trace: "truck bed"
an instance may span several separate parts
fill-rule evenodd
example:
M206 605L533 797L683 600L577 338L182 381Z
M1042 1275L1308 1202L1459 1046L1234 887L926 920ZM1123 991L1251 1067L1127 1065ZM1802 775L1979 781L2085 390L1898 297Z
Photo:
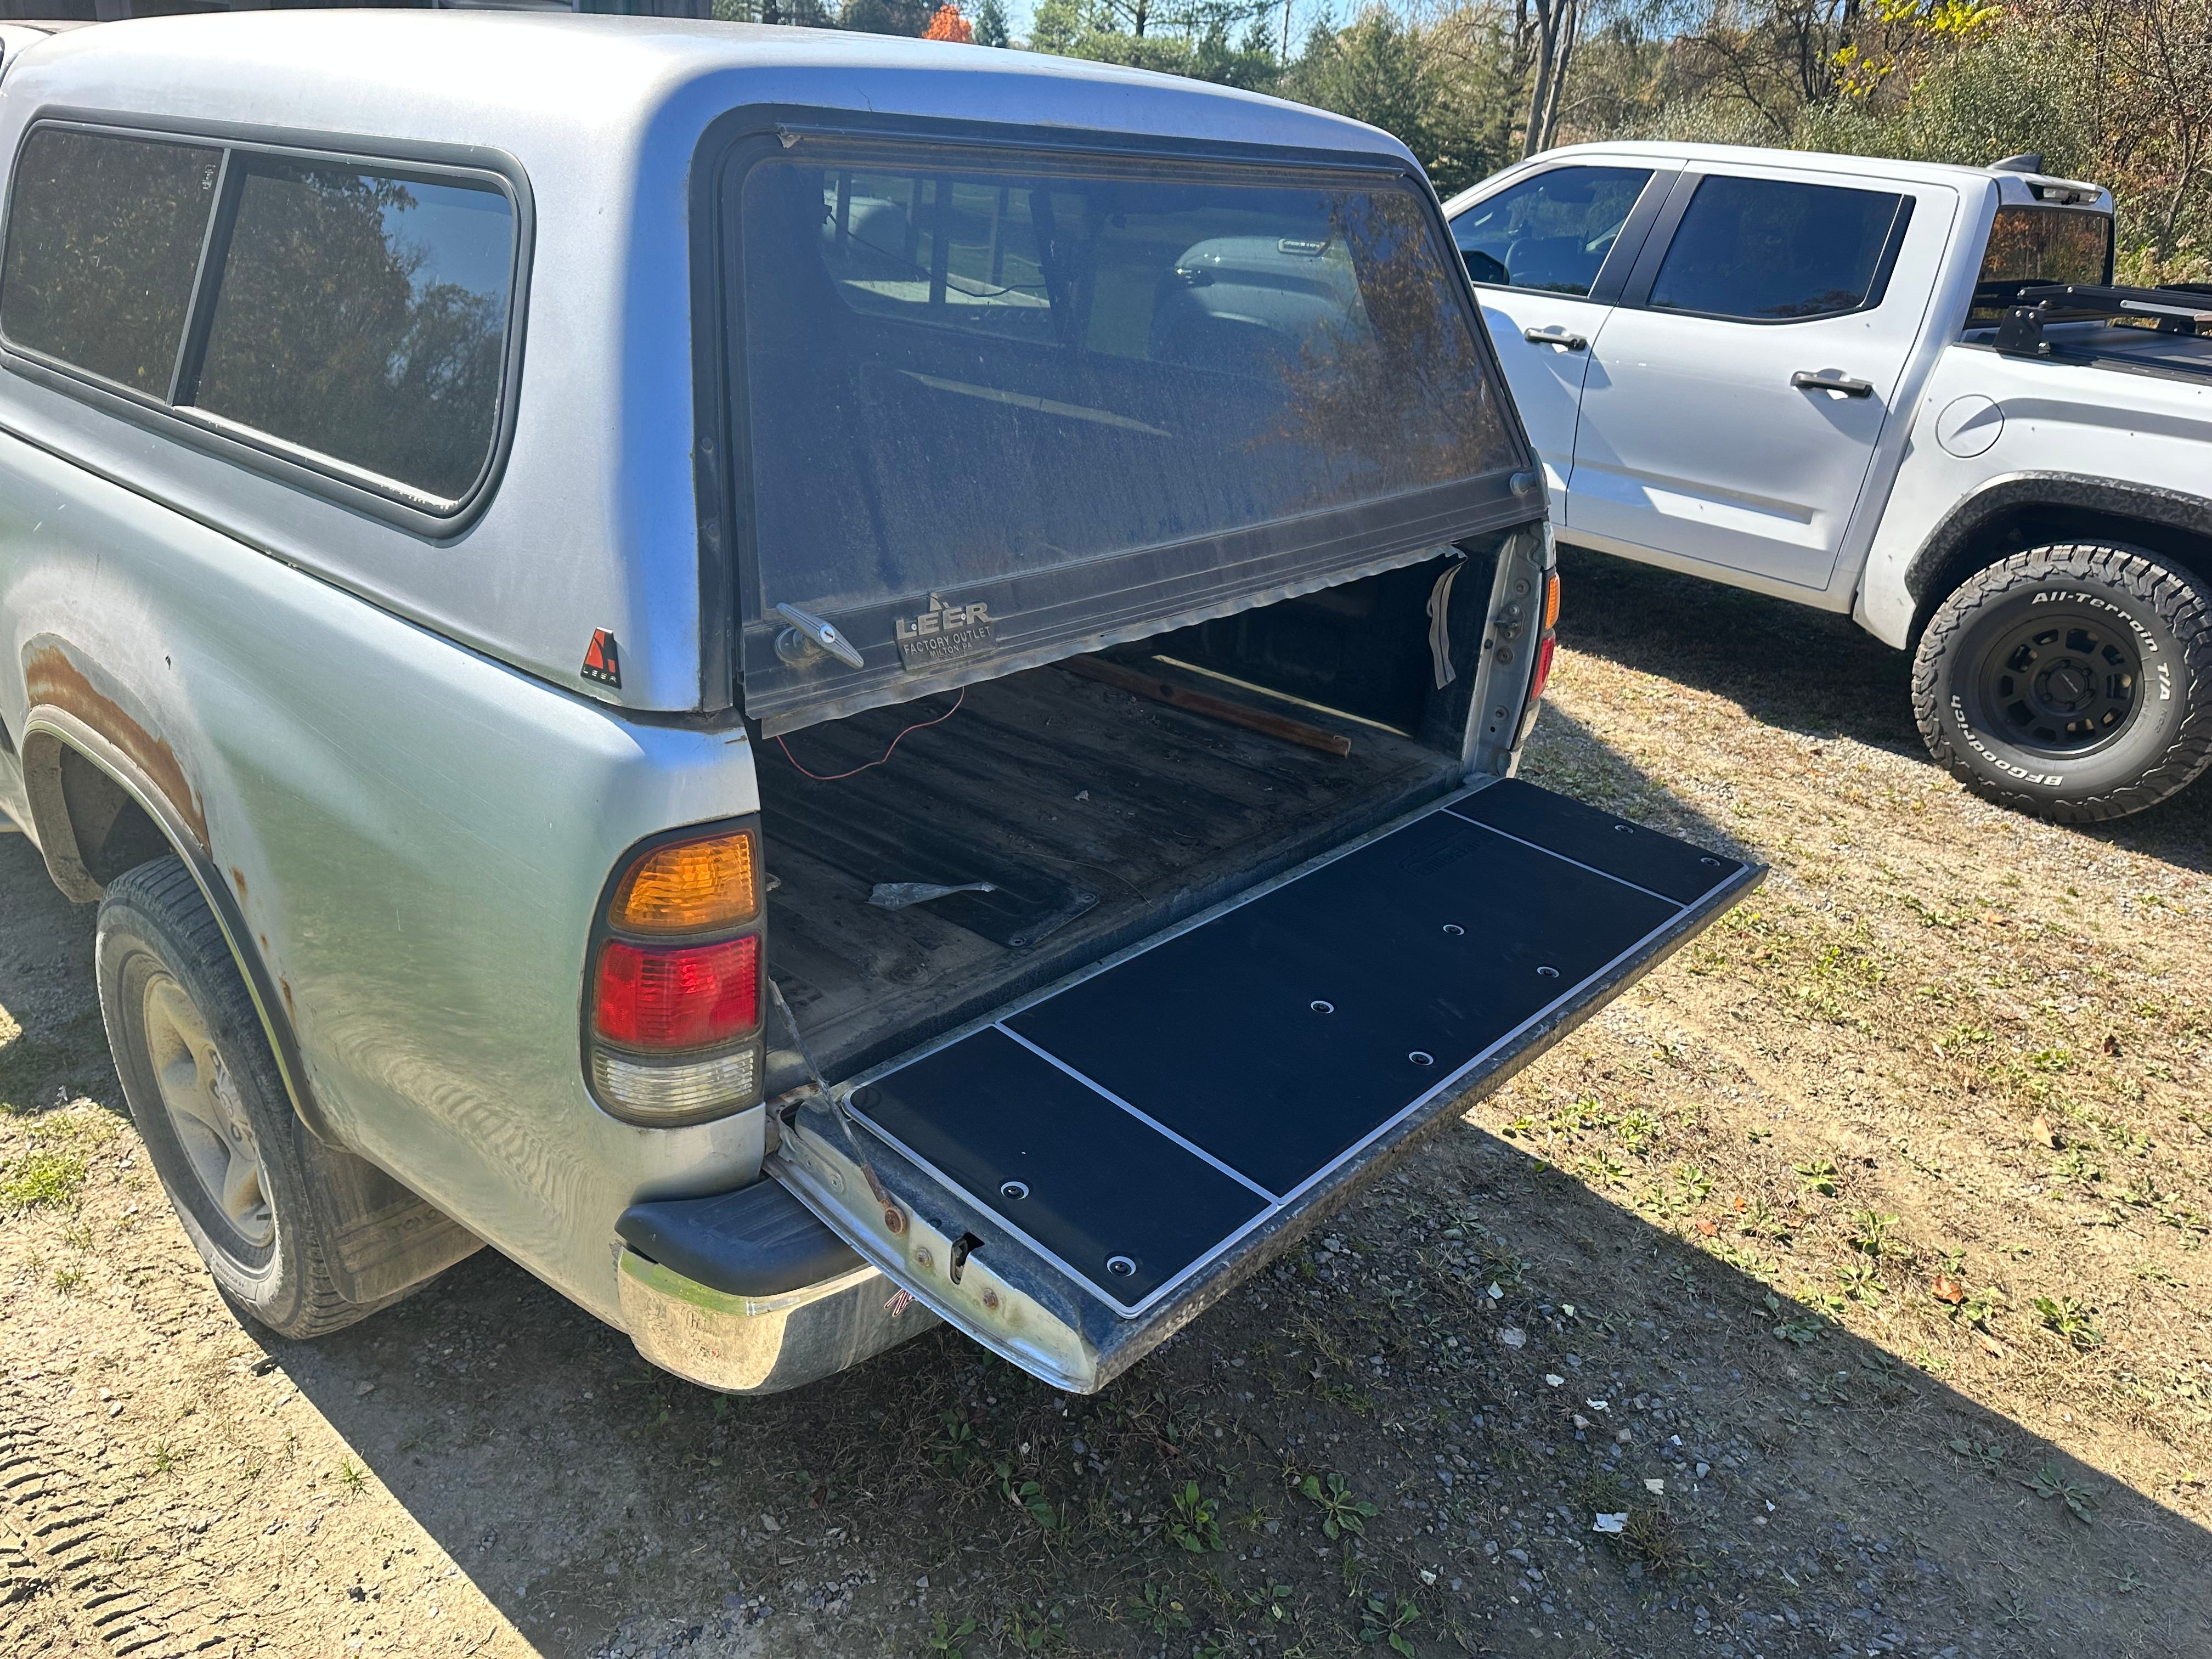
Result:
M970 686L951 719L907 732L887 763L832 781L819 781L877 759L904 727L943 709L944 698L866 713L763 744L760 766L769 896L769 967L819 1065L833 1078L877 1062L1457 787L1459 760L1395 732L1164 668L1155 659L1145 670L1351 737L1348 756L1318 751L1147 700L1051 666ZM963 894L891 911L867 902L875 883L994 881L997 894ZM770 1092L799 1081L795 1054L771 1054ZM788 1034L771 1025L771 1048L785 1050Z
M2212 380L2212 336L2163 331L2147 327L2092 322L2048 326L2043 337L2049 348L2044 360L2189 380ZM1994 340L1994 330L1976 331L1968 337L1971 343L1989 343Z

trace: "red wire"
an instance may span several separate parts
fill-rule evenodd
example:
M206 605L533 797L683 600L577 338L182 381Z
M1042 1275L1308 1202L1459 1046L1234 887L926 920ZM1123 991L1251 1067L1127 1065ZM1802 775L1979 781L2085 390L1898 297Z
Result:
M783 738L779 736L776 740L791 764L806 776L817 781L835 781L852 777L859 773L885 763L904 737L913 732L949 720L959 708L964 700L964 686L956 696L955 703L943 714L933 719L909 725L894 738L881 757L848 772L826 775L815 774L802 766L791 753Z

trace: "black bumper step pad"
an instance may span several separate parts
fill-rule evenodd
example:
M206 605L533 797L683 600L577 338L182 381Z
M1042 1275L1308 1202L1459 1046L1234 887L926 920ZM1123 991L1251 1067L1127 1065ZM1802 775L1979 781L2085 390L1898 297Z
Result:
M1176 933L878 1079L854 1097L856 1115L1049 1255L1125 1315L1138 1313L1250 1229L1341 1172L1360 1150L1595 981L1677 927L1685 910L1743 877L1745 866L1525 785L1506 781L1423 817Z

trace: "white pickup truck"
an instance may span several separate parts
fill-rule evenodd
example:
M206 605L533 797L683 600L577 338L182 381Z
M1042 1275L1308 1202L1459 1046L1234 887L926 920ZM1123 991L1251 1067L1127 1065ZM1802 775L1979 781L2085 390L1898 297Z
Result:
M2173 795L2212 763L2212 287L2112 288L2112 198L2099 186L2043 175L2041 157L2017 156L1984 169L1735 147L1635 143L1574 146L1534 157L1452 199L1445 208L1550 489L1558 538L1852 616L1878 638L1913 651L1916 716L1932 754L1985 798L2063 822L2115 818Z

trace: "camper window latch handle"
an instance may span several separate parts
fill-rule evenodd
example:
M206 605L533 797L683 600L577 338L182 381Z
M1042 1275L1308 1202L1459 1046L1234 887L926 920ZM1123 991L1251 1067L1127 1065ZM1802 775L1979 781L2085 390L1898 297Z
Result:
M866 666L862 654L830 623L791 604L776 605L775 612L792 624L777 637L775 647L778 657L793 666L800 665L824 652L853 669Z

